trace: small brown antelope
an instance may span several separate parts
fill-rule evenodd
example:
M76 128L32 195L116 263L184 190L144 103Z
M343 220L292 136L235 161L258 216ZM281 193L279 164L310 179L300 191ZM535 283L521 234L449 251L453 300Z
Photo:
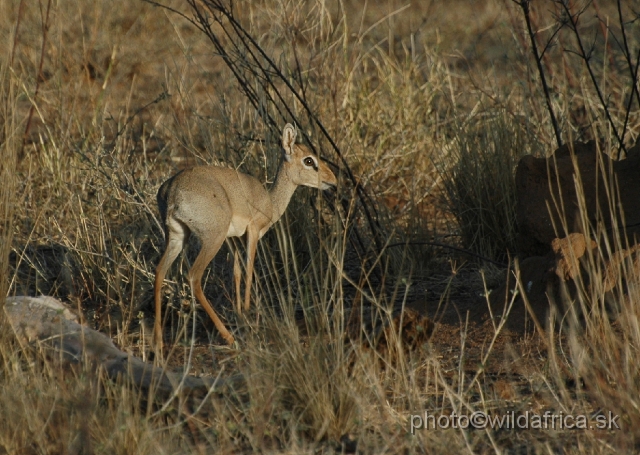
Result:
M196 298L206 311L222 336L230 344L234 344L234 338L222 322L203 293L201 281L205 268L212 260L227 237L247 235L246 284L243 307L248 310L257 242L284 213L297 186L302 185L325 190L337 184L336 177L327 165L322 162L306 146L295 143L296 129L288 123L283 129L282 144L285 154L272 187L267 191L255 177L225 167L199 166L181 171L162 184L157 195L158 204L165 231L166 249L156 269L154 292L155 304L155 316L154 335L157 348L162 348L161 288L167 271L183 248L192 232L201 242L201 249L189 272L190 285Z

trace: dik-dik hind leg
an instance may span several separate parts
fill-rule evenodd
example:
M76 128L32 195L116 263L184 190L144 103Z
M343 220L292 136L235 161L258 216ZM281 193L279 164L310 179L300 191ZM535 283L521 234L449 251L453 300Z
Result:
M234 338L224 325L204 294L202 289L201 280L205 269L217 253L225 239L225 235L223 234L216 237L210 237L205 239L201 239L202 247L189 273L191 285L194 295L198 302L202 305L221 335L229 345L233 345L235 341Z
M162 329L161 300L161 291L164 279L168 270L182 249L184 244L185 239L188 235L179 223L175 222L171 225L168 223L166 231L166 246L165 251L156 269L154 288L155 312L154 335L154 342L157 349L161 350L163 345Z

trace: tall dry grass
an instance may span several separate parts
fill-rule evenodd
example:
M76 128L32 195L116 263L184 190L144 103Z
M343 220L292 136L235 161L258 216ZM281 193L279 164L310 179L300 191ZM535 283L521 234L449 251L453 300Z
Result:
M530 356L532 367L506 376L514 393L500 393L488 368L496 358L517 363L519 343L497 349L505 328L497 318L487 347L472 347L469 315L462 314L455 338L443 330L417 352L406 352L396 343L385 355L367 347L368 331L348 338L346 326L354 312L373 325L387 324L399 307L439 292L429 305L456 303L455 277L470 269L475 295L484 292L476 264L457 269L468 257L422 245L436 239L500 261L513 251L514 221L513 174L519 155L553 150L555 141L518 10L511 2L456 2L454 7L434 3L292 2L252 1L239 14L241 21L297 87L331 134L362 186L369 191L388 248L376 256L360 246L374 242L353 233L365 223L345 177L335 199L324 200L316 191L300 189L282 222L260 241L254 296L258 309L244 318L231 312L233 252L226 248L212 264L204 291L235 327L243 349L236 353L222 349L207 317L193 305L185 272L196 245L171 271L164 296L167 334L178 342L167 365L200 374L244 377L244 382L211 399L212 409L190 417L175 403L151 405L145 395L86 371L63 373L37 346L21 347L6 330L0 341L0 446L8 453L192 453L269 451L283 453L340 452L383 453L555 451L628 451L637 446L637 368L633 361L638 342L635 271L624 260L614 292L583 284L565 305L580 311L554 316L564 321L561 332L548 331L547 349ZM118 345L149 359L153 271L164 244L154 200L158 185L176 170L191 164L223 162L267 181L274 176L279 157L278 140L199 31L177 15L142 2L42 3L0 3L0 32L3 42L15 42L15 55L0 55L2 150L0 289L5 294L52 294L76 308L88 324L111 334ZM585 66L570 53L572 35L560 34L544 61L564 139L604 137L612 149L616 145ZM524 411L531 409L591 414L608 409L622 416L624 431L421 430L410 435L411 414ZM593 64L617 122L623 122L631 96L628 76L610 35L602 39L601 23L586 15L582 32L595 38ZM534 9L542 43L554 30L551 4ZM309 123L298 125L332 162L331 147ZM589 283L599 283L605 256L588 258ZM633 101L626 136L637 139L639 110ZM275 115L266 92L258 92L259 107ZM616 18L616 10L597 5L601 17ZM302 117L302 107L291 95L284 100ZM186 3L174 1L171 6L189 15ZM629 22L627 37L640 36Z
M3 158L0 164L0 178L3 183L0 187L0 275L4 279L0 280L0 295L7 295L9 284L5 278L9 276L9 259L14 231L14 216L18 199L16 192L16 162L20 140L18 129L18 119L14 114L16 106L16 97L17 85L9 70L9 65L2 65L0 69L0 103L2 103L0 118L2 122L2 129L0 133L0 154Z

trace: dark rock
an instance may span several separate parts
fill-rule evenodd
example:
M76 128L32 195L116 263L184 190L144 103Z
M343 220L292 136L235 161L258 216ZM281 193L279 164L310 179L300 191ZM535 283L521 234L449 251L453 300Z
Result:
M640 244L626 249L621 249L609 256L606 252L599 249L595 241L586 238L583 234L574 233L566 237L554 239L551 243L553 250L544 256L532 256L521 261L518 270L521 287L516 283L514 270L509 270L504 283L490 294L491 309L496 313L514 298L514 305L510 315L510 328L521 329L523 321L535 315L543 329L545 327L549 310L551 305L558 305L561 312L567 308L562 308L562 302L574 300L576 296L578 279L581 287L594 295L611 292L615 286L629 280L633 280L640 276ZM522 297L522 292L526 296L530 311L526 309ZM588 273L587 270L602 270L601 274ZM591 261L600 263L595 267L587 265ZM620 289L625 293L625 285Z
M518 240L519 254L521 258L546 255L551 249L552 240L570 233L583 232L579 201L583 199L588 221L595 227L597 221L602 221L610 234L613 234L611 219L624 220L624 225L617 226L626 230L628 244L635 244L634 236L640 238L640 165L640 144L629 150L626 159L618 161L599 151L595 141L583 144L564 145L548 158L537 158L530 155L523 157L519 162L516 173ZM619 198L615 198L624 211L624 218L619 216L612 217L606 182L617 182ZM580 191L576 191L576 180L581 181ZM602 173L608 175L605 180Z

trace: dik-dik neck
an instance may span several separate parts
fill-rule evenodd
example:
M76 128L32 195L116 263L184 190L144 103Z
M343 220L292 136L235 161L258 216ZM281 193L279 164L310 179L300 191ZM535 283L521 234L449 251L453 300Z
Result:
M288 163L283 161L280 165L277 173L275 181L269 190L269 194L272 202L273 211L271 224L272 224L278 221L285 211L297 187L297 186L292 180L288 172Z

